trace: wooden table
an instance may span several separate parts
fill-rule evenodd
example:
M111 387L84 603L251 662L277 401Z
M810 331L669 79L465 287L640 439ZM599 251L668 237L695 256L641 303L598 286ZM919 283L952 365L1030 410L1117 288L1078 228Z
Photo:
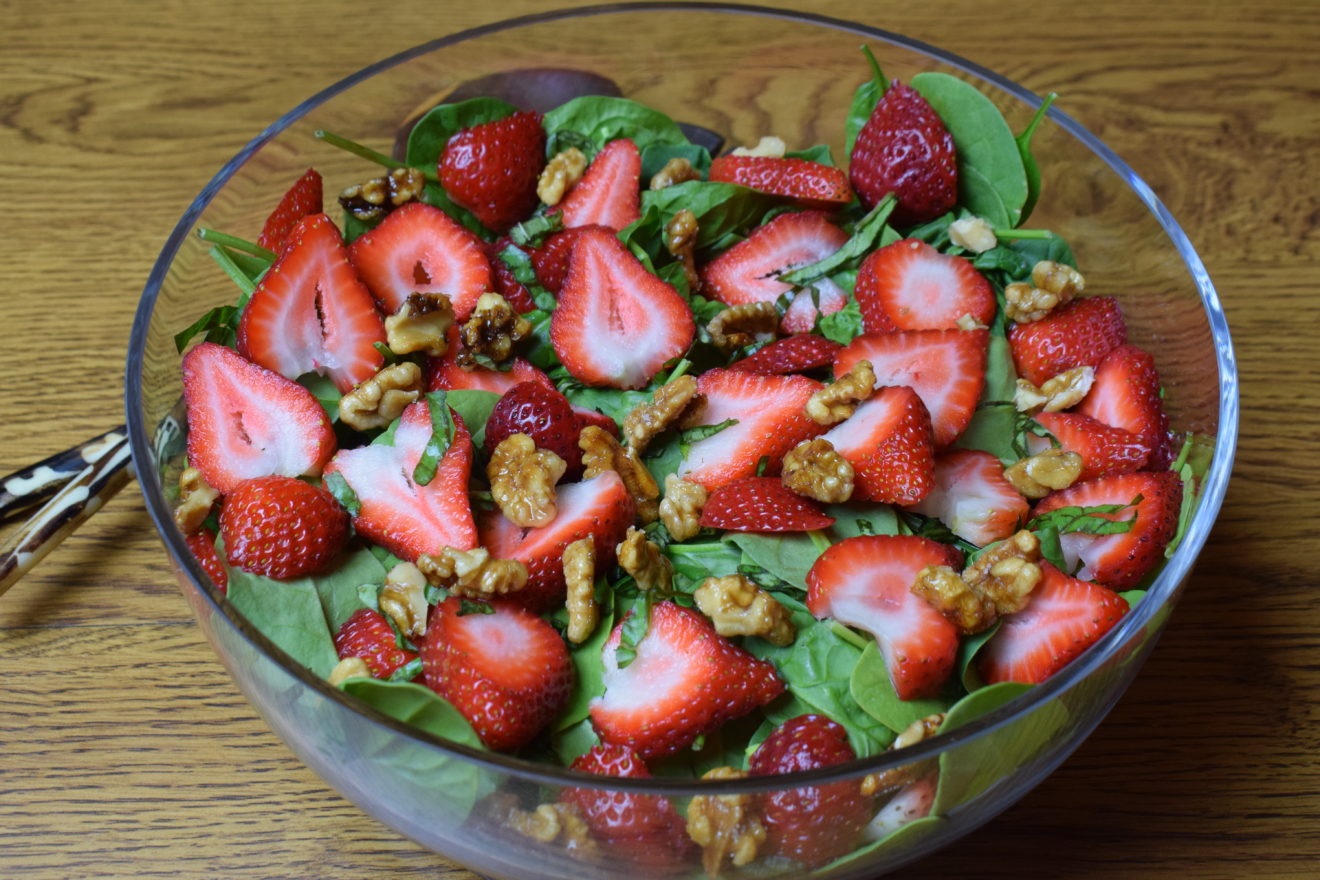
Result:
M793 5L894 30L952 50L1042 91L1059 90L1067 110L1111 144L1160 193L1203 254L1228 310L1243 373L1243 424L1236 476L1211 544L1158 649L1123 702L1066 765L1011 811L906 875L918 877L1320 877L1320 580L1310 557L1320 551L1316 456L1320 397L1312 377L1320 320L1316 180L1320 178L1320 117L1313 52L1320 43L1320 5L1304 2L1206 3L1076 4L1062 0L881 4L850 0L803 0ZM467 4L397 0L385 7L341 0L215 3L48 0L0 5L0 221L6 330L0 353L0 473L9 471L121 422L123 353L135 304L155 255L192 196L253 133L303 98L365 64L440 34L548 6L533 1ZM76 877L262 878L472 877L362 815L293 758L239 696L191 619L134 486L0 601L0 876L39 880Z

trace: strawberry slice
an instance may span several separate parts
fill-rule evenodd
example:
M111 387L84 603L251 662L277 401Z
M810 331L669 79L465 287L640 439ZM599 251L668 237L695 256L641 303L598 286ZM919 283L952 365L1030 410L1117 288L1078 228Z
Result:
M644 387L666 362L686 352L696 332L691 308L673 287L650 273L616 236L602 228L581 231L570 258L569 271L551 320L551 339L555 352L572 375L586 384L624 389Z
M202 568L210 578L220 593L227 593L228 571L215 545L216 537L209 529L203 528L187 536L185 542Z
M389 622L380 612L370 608L360 608L341 624L333 639L337 654L340 659L355 657L362 659L373 677L381 679L389 678L396 670L417 658L417 653L398 646L396 634Z
M599 225L617 232L640 218L640 182L641 164L640 151L632 140L624 138L611 141L595 156L585 173L556 208L561 215L565 229L590 225Z
M502 119L480 124L461 130L450 137L439 158L438 175L445 192L453 202L473 213L487 229L501 234L532 213L538 204L537 181L545 163L546 136L539 113L526 111L514 113Z
M205 341L186 353L182 362L184 393L189 428L187 446L189 464L200 471L210 486L225 494L245 479L274 474L296 476L318 474L335 453L336 439L325 409L304 386L247 360L233 350Z
M916 392L903 385L882 388L861 404L852 416L830 429L824 436L854 468L855 497L881 503L916 504L926 497L934 486L934 455L930 415Z
M1065 560L1080 579L1091 580L1117 591L1133 588L1158 562L1177 529L1183 490L1182 482L1175 473L1165 471L1131 473L1098 478L1052 493L1036 505L1034 512L1036 516L1064 507L1090 507L1102 505L1129 505L1140 496L1136 505L1112 514L1102 514L1107 520L1136 520L1128 532L1110 535L1064 534L1060 539Z
M979 326L989 326L994 316L997 301L989 283L966 258L943 254L918 239L903 239L870 253L859 267L855 292L866 332L924 329L960 329L960 321L970 317Z
M1151 451L1142 438L1128 430L1110 426L1079 412L1043 413L1036 415L1035 420L1058 440L1061 448L1082 455L1083 469L1078 480L1085 481L1100 477L1140 470L1146 465ZM1051 444L1047 438L1027 434L1028 450L1034 454L1050 448Z
M906 227L932 220L952 210L957 202L958 172L953 139L936 112L921 95L908 85L895 79L882 96L856 138L850 157L850 181L863 205L869 210L890 192L895 192L897 203L890 218L891 226Z
M1043 682L1080 655L1119 622L1128 610L1128 604L1121 596L1099 585L1067 575L1043 560L1040 564L1042 578L1022 610L1004 617L999 628L979 652L977 663L980 676L988 684L1011 681L1035 684Z
M448 349L443 357L430 359L427 371L427 386L429 391L444 390L482 390L503 394L516 385L526 382L536 382L553 389L553 383L545 373L522 358L513 358L508 371L496 370L479 367L469 370L457 365L456 356L461 347L459 328L455 324L448 332Z
M676 753L699 737L771 701L785 690L771 662L756 658L717 633L709 621L698 612L667 601L652 606L648 630L637 646L633 661L621 669L616 655L621 642L623 623L617 625L603 648L604 694L591 702L590 718L603 743L627 746L644 759Z
M305 217L323 212L323 184L321 175L310 167L286 192L275 209L267 219L257 240L258 245L277 254L281 253L287 238L297 223Z
M1108 353L1096 368L1094 383L1087 395L1076 408L1076 412L1092 418L1105 425L1122 429L1136 435L1140 444L1152 452L1163 444L1169 433L1169 422L1160 394L1160 380L1151 355L1136 346L1123 344Z
M512 602L464 603L451 596L433 609L420 650L425 684L446 699L468 720L484 745L495 751L512 751L524 746L558 715L571 693L576 675L564 641L548 622Z
M808 607L817 618L831 618L874 635L898 697L906 701L936 694L953 669L958 649L957 628L924 600L910 591L920 571L930 564L961 568L961 554L949 546L918 536L854 536L835 544L826 550L807 573Z
M736 422L703 439L692 442L677 472L680 477L713 489L731 481L755 475L760 458L766 457L770 474L777 473L783 456L798 443L821 432L821 427L804 414L806 402L822 384L802 376L763 375L725 369L711 369L697 379L698 393L705 396L706 405L700 412L701 426L715 426L730 421Z
M411 202L391 211L377 227L359 236L351 245L349 255L360 276L386 313L395 313L411 293L444 293L450 297L458 321L466 320L480 295L492 288L490 263L479 239L437 207L420 202Z
M1014 325L1009 329L1008 338L1018 375L1038 385L1069 369L1080 366L1097 366L1110 351L1126 342L1126 326L1117 300L1111 297L1090 296L1071 300L1040 321Z
M765 193L789 198L802 207L826 210L838 209L851 201L853 196L847 176L841 169L801 158L759 156L723 155L712 160L708 180L738 184Z
M911 508L917 512L938 518L955 534L967 541L980 547L1005 538L1017 531L1028 516L1029 504L1005 478L1003 463L993 454L979 450L960 450L948 451L935 460L934 475L935 486L927 497Z
M834 253L848 240L847 234L830 222L826 214L817 211L780 214L754 231L745 239L722 253L702 269L703 290L707 296L730 305L760 302L774 302L792 289L791 285L778 280L778 276L799 267L815 263ZM780 325L786 333L808 333L815 324L817 310L811 290L805 289L795 296ZM831 314L843 308L847 301L847 294L833 282L826 279L814 284L821 314Z
M831 366L843 345L825 337L809 333L802 333L785 337L769 344L750 355L730 365L729 369L762 374L783 374L803 372Z
M498 255L513 242L507 237L488 243L482 243L483 250L489 260L491 275L491 290L503 296L513 309L520 314L532 311L536 306L531 293L522 283L518 281L512 270Z
M825 514L818 503L786 489L778 478L752 476L733 481L716 488L710 495L700 517L700 526L738 531L775 532L809 531L827 528L834 524L835 518Z
M949 445L960 435L972 418L983 387L986 350L989 342L988 330L916 330L858 336L836 356L834 372L836 377L844 376L857 361L865 359L872 364L876 377L876 386L908 386L918 393L930 414L935 447L940 449Z
M907 784L891 797L877 813L869 824L868 836L878 839L883 839L906 825L929 815L933 807L938 785L939 775L936 771Z
M560 292L567 277L570 257L574 246L581 231L592 227L588 225L559 230L547 236L539 247L523 248L529 253L537 279L547 290L556 295Z
M487 421L484 442L488 457L500 443L512 434L519 433L528 435L539 448L549 450L564 460L567 466L566 476L576 475L581 469L581 450L578 445L580 426L579 418L566 397L556 389L533 380L513 386L496 403Z
M372 377L383 364L383 357L374 344L385 341L384 326L370 295L350 265L340 231L326 214L317 214L300 220L290 231L279 259L265 274L243 310L237 336L237 349L247 358L290 379L315 371L331 378L341 393Z
M362 508L352 521L357 532L402 558L413 562L421 554L434 554L445 546L465 551L477 546L477 534L468 496L468 483L474 450L468 431L461 418L454 414L455 438L441 459L435 475L425 486L414 481L413 473L433 433L429 402L422 399L406 408L397 426L392 446L378 444L340 451L326 468L326 474L339 473L354 491Z

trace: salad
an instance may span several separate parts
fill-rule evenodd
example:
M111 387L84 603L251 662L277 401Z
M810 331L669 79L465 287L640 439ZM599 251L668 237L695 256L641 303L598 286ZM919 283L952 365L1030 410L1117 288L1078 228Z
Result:
M714 154L663 113L620 97L581 96L541 115L484 97L439 106L417 121L400 161L328 132L323 139L384 166L341 192L339 220L326 213L321 174L310 168L277 203L254 243L222 230L201 231L240 296L178 333L189 434L176 519L196 557L236 608L301 664L356 697L460 743L600 774L725 779L819 768L909 745L972 719L1054 675L1117 624L1179 541L1210 453L1202 440L1170 431L1153 356L1128 342L1119 302L1081 273L1067 241L1027 225L1042 185L1030 144L1050 100L1016 136L990 100L962 80L934 71L890 83L868 52L873 76L859 86L844 125L846 170L825 145L787 145L770 133L755 146ZM570 788L549 809L569 852L613 848L654 866L701 862L709 874L773 859L823 866L942 810L942 769L921 765L908 772L743 798L696 797L680 809L666 800ZM467 807L525 830L537 816L488 791Z

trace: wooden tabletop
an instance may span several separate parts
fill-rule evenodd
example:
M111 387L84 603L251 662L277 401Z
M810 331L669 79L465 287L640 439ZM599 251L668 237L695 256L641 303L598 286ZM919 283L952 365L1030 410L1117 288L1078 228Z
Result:
M1202 253L1227 309L1242 373L1242 439L1224 511L1179 609L1137 682L1107 720L1062 768L1016 806L960 843L904 874L916 878L1320 877L1320 483L1314 463L1320 431L1320 386L1313 379L1320 318L1317 182L1320 178L1320 101L1314 52L1320 41L1320 5L1304 1L1079 3L1062 0L940 0L915 4L801 0L790 5L905 33L998 70L1039 92L1060 91L1066 110L1111 144L1161 195ZM258 130L304 97L373 61L441 34L549 6L534 0L480 4L401 0L385 5L343 0L202 3L183 0L45 0L0 3L0 286L6 316L0 360L0 472L7 472L122 422L123 358L132 315L155 254L196 191ZM0 877L344 878L388 876L472 878L357 811L297 761L240 697L191 618L133 485L0 601Z

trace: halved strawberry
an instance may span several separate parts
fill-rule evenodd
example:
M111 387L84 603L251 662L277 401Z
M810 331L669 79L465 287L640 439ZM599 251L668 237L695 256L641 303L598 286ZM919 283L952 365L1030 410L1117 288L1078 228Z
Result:
M1043 560L1040 564L1042 578L1022 610L1004 617L999 628L979 652L977 660L979 675L989 684L1008 681L1036 684L1044 681L1077 657L1119 622L1128 610L1127 601L1105 587L1069 576Z
M529 381L514 386L504 393L492 410L486 424L484 445L488 456L504 439L515 433L527 434L539 448L549 450L565 460L568 475L574 475L581 470L581 450L578 445L580 422L567 398L555 388L546 386L537 381Z
M287 237L297 223L304 217L323 213L323 184L321 175L314 169L309 168L290 188L267 219L257 240L257 245L278 254L282 251Z
M551 339L555 352L571 374L585 384L627 389L644 387L666 362L686 352L696 332L691 308L673 287L649 272L616 236L604 228L581 231L570 258L569 272L551 320Z
M1092 507L1102 505L1129 505L1140 496L1135 507L1104 516L1108 520L1136 520L1128 532L1109 535L1093 535L1075 532L1062 535L1060 539L1065 559L1078 578L1095 581L1116 591L1132 588L1159 562L1168 543L1176 532L1183 490L1181 479L1171 471L1122 474L1097 478L1052 493L1036 505L1033 513L1037 516L1064 507Z
M891 191L897 196L897 204L890 218L892 226L906 227L932 220L953 209L957 201L958 175L955 146L951 135L927 100L908 85L894 79L857 135L850 157L850 180L862 203L869 209Z
M467 492L474 449L467 428L455 413L455 439L442 457L434 477L425 485L417 484L412 475L433 433L429 402L421 399L405 409L395 432L392 446L378 444L340 451L326 468L326 474L339 473L354 491L362 508L352 521L358 533L411 562L421 554L433 554L447 546L463 551L477 546L477 533Z
M590 718L603 743L628 746L644 759L672 754L691 744L698 737L775 699L785 688L772 663L756 658L717 633L710 622L700 612L665 601L652 606L648 630L637 646L632 663L620 669L617 653L622 637L623 622L617 625L603 648L605 694L591 701Z
M1034 419L1058 440L1061 448L1082 455L1083 467L1079 480L1084 481L1103 476L1131 472L1142 469L1146 464L1151 451L1142 438L1128 430L1110 426L1079 412L1041 412ZM1028 450L1034 454L1050 448L1051 444L1047 438L1027 434Z
M209 529L203 528L187 536L185 542L200 565L221 593L227 592L228 572L216 548L216 536Z
M823 435L854 468L855 497L881 503L916 504L926 497L934 485L934 454L930 416L917 393L906 386L883 387L861 404L852 416L836 425Z
M565 228L599 225L618 232L640 217L640 183L641 161L639 148L632 140L622 138L608 142L592 160L581 180L576 183L555 209L561 214Z
M456 324L448 331L448 349L442 357L429 359L427 371L427 387L429 391L444 390L482 390L503 394L516 385L525 382L536 382L553 389L553 383L545 373L522 358L513 358L507 371L496 370L479 367L469 370L460 367L455 358L461 347L459 329Z
M1018 375L1038 385L1069 369L1080 366L1097 366L1110 351L1126 342L1126 326L1117 300L1111 297L1090 296L1075 299L1056 309L1047 317L1037 322L1012 325L1007 334Z
M295 382L247 360L233 350L205 341L187 353L182 362L184 393L189 428L187 446L189 463L200 471L210 486L225 494L244 479L273 474L296 476L318 474L335 453L336 439L326 411L308 389Z
M825 337L809 333L801 333L788 336L772 342L754 353L730 365L728 369L763 374L783 374L803 372L831 366L842 345Z
M389 678L395 671L418 657L416 652L399 647L396 635L388 620L379 611L369 608L361 608L356 611L340 626L333 639L337 654L340 659L355 657L362 659L373 677L381 679Z
M488 243L483 243L482 247L489 261L491 273L491 290L503 296L513 309L521 314L534 310L536 306L531 294L523 284L518 281L511 268L498 255L507 247L513 244L507 237Z
M1169 422L1160 394L1160 381L1152 355L1135 346L1123 344L1110 351L1096 367L1094 383L1087 395L1075 409L1077 413L1091 417L1103 424L1122 429L1136 435L1141 445L1152 452L1164 442L1168 435Z
M391 211L377 227L359 236L351 245L349 255L360 276L387 314L395 312L412 292L443 293L449 296L458 320L466 320L480 295L492 287L490 262L478 238L439 208L420 202L411 202Z
M960 435L972 418L983 388L986 350L989 342L988 330L916 330L858 336L837 355L834 370L836 378L845 375L857 361L865 359L871 363L876 376L876 386L907 386L915 390L930 413L935 447L940 449L949 445Z
M917 512L938 518L956 535L979 547L1008 537L1020 528L1029 513L1029 502L1004 478L1004 466L997 456L981 450L960 449L950 451L936 458L934 470L935 486L926 498L911 508Z
M512 751L525 745L559 714L570 694L575 680L574 668L563 639L549 623L518 605L509 602L471 603L467 606L452 596L433 608L420 650L425 684L446 699L468 720L484 745L495 751Z
M570 257L574 246L581 231L593 227L589 226L578 226L564 229L547 235L539 247L527 247L523 249L529 253L537 280L551 293L558 295L567 277Z
M802 207L829 210L840 208L850 202L853 197L847 175L839 168L800 158L761 156L746 156L729 154L715 158L711 163L708 180L738 184L758 191L791 199Z
M778 280L778 276L799 267L815 263L834 253L848 240L847 234L819 210L780 214L704 266L701 271L704 294L729 305L775 301L792 289L790 285ZM785 333L806 333L814 327L817 311L812 289L804 289L795 296L781 324ZM847 301L847 293L827 279L816 283L814 296L819 299L819 312L829 315L843 308Z
M960 320L969 317L979 326L989 326L996 310L995 294L987 279L976 270L970 261L962 257L943 254L924 242L916 239L903 239L870 253L859 267L855 290L866 333L919 329L960 329Z
M449 137L439 159L437 176L450 199L476 216L487 229L500 234L532 213L538 204L537 181L545 162L546 136L539 113L526 111L516 113L499 120L483 123L462 130Z
M949 546L918 536L854 536L832 545L815 563L807 574L808 608L818 618L831 618L871 633L875 637L897 694L903 701L929 696L937 692L952 671L958 650L958 629L923 599L910 591L920 571L928 565L961 566L961 554Z
M800 442L822 432L822 428L805 414L805 403L822 384L802 376L765 375L722 369L711 369L697 379L698 393L705 397L706 405L700 412L701 425L712 426L732 420L736 422L706 438L692 442L678 470L678 476L712 489L734 480L755 475L761 457L767 458L767 474L777 474L783 456Z
M700 516L700 526L737 531L778 532L809 531L827 528L834 524L835 518L824 513L819 504L785 488L778 478L750 476L727 483L711 492Z
M374 345L385 340L384 325L371 297L350 264L340 231L326 214L316 214L299 221L289 233L282 254L262 278L242 313L236 347L244 356L291 379L313 371L329 376L342 393L373 376L383 364L383 356Z

